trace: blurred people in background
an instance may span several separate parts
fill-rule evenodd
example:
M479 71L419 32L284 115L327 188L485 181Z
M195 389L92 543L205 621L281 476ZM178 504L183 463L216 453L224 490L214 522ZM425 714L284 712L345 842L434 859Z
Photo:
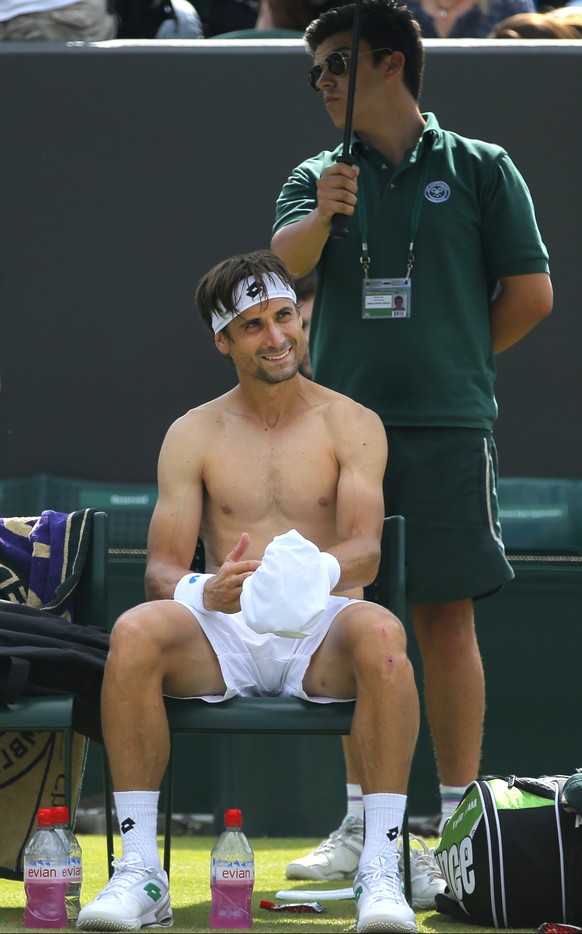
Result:
M582 7L571 6L547 11L543 13L527 13L511 16L498 23L490 34L490 38L509 39L564 39L569 40L582 38Z
M197 4L197 8L202 18L206 38L213 38L228 31L250 29L254 28L257 18L259 4L257 0L204 0L203 4Z
M198 12L189 0L111 0L118 18L118 38L131 39L204 39L203 26Z
M422 38L486 38L499 21L515 14L533 12L537 10L534 0L410 0L407 5L420 26Z
M4 0L0 5L0 41L101 41L115 38L117 33L117 19L107 4L107 0Z
M257 28L282 28L297 31L302 35L311 21L316 18L326 9L342 5L342 0L337 1L333 0L259 0L259 13L257 19Z
M304 32L308 25L324 11L334 6L340 6L350 1L348 0L304 0L258 0L258 8L254 26L214 35L214 38L270 38L277 36L284 38L302 38Z

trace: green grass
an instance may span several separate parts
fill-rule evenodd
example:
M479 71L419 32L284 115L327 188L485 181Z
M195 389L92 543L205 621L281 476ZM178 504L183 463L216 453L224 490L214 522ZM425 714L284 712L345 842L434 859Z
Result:
M250 839L255 855L256 882L253 897L254 931L260 934L323 932L349 932L353 930L355 911L352 899L323 903L326 909L323 914L290 914L267 911L258 907L261 899L277 901L276 892L281 889L345 888L347 883L292 883L285 879L285 866L294 858L311 850L321 840L315 839ZM214 837L175 837L172 849L171 891L174 920L173 932L207 932L210 907L209 874L209 859ZM90 901L107 882L106 846L104 835L79 835L83 852L84 876L82 902ZM23 931L24 889L22 883L0 879L0 932L8 934ZM422 934L464 934L467 927L436 911L417 913L418 930ZM471 925L470 932L476 934L495 930ZM512 929L530 934L533 928Z

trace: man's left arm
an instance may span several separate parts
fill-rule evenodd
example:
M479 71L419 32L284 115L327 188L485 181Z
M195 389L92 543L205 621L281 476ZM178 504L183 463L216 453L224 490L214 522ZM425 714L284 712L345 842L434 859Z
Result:
M494 350L496 354L504 351L519 341L541 321L551 313L553 304L553 292L550 276L544 272L519 275L507 276L500 279L500 291L491 304L490 321Z
M376 578L380 557L380 545L384 515L383 480L387 459L387 444L385 430L379 417L372 411L347 399L335 407L333 428L336 441L336 454L340 469L336 513L336 525L338 544L327 550L337 558L341 568L341 575L333 593L340 593L367 585Z

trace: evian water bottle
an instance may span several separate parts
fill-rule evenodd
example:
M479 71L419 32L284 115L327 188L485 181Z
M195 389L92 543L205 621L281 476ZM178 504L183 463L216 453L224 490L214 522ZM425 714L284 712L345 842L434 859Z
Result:
M63 874L67 856L65 848L54 829L52 810L47 808L39 810L37 816L38 828L27 843L24 853L24 881L26 897L26 906L24 914L24 926L31 928L61 928L67 926L67 914L65 904L66 881Z
M69 810L67 806L58 806L52 808L55 831L65 848L66 854L65 878L67 885L65 896L65 903L69 926L76 926L77 919L81 908L80 899L83 875L82 866L82 853L80 845L69 823Z
M211 852L211 901L210 928L248 928L252 926L251 897L254 885L254 856L253 851L242 829L242 812L238 809L228 809L224 816L225 830L219 837Z

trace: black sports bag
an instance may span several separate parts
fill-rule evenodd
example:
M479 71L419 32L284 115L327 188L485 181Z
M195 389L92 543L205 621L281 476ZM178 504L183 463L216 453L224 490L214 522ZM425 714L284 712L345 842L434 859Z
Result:
M557 775L532 778L485 776L471 783L453 815L448 821L434 853L448 886L444 895L436 896L437 909L461 921L498 928L537 927L548 920L582 925L582 817L562 802L562 790L569 776Z

